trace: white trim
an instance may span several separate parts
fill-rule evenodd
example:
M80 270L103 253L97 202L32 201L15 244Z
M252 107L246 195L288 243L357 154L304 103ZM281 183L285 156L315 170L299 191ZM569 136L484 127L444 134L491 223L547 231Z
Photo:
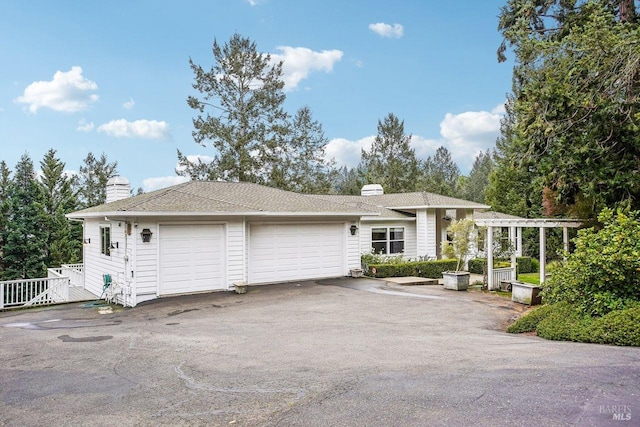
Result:
M199 211L178 211L174 212L162 211L114 211L112 212L92 212L86 213L76 212L65 215L68 219L75 219L96 218L125 215L125 217L187 217L191 216L198 217L240 217L244 216L249 217L351 217L374 216L379 216L379 213L365 212L282 212L260 211L250 211L246 212L230 211L226 212L216 211L203 212Z

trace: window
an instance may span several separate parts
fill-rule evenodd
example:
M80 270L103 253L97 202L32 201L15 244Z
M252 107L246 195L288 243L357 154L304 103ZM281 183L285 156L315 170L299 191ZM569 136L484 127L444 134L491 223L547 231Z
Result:
M107 256L110 256L110 249L111 245L110 234L110 227L106 226L101 226L100 228L101 244L101 254L103 254Z
M372 229L371 236L372 244L372 248L375 253L382 254L398 254L404 251L404 227L377 227Z

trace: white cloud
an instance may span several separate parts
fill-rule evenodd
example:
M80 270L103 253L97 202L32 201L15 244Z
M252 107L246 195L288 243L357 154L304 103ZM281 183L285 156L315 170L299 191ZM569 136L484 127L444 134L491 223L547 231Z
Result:
M336 138L331 140L325 147L325 157L328 159L335 159L338 166L345 165L349 167L354 167L359 163L362 149L369 150L376 136L371 135L360 139L356 141L352 141L342 138Z
M131 122L124 119L118 119L99 126L97 130L105 133L110 136L119 137L137 138L150 139L164 139L170 137L170 130L168 125L165 121L145 120L138 120Z
M129 110L133 108L135 104L135 102L131 97L130 100L122 104L123 108Z
M143 189L145 192L149 192L174 185L180 184L189 181L189 177L177 176L167 176L161 177L147 178L143 180Z
M479 153L495 146L495 142L500 133L500 121L504 114L504 105L499 105L491 111L471 111L458 114L447 113L440 125L440 132L443 139L443 145L448 148L452 155L453 160L457 162L462 171L466 171L470 169L474 159Z
M252 6L257 6L259 4L264 2L266 0L247 0L248 3Z
M384 23L377 23L373 24L369 24L369 29L374 32L383 37L395 38L399 38L403 37L404 33L404 27L400 24L395 23L392 25Z
M77 112L87 109L89 105L98 100L98 95L91 92L98 90L98 85L94 82L85 78L82 74L83 70L78 66L73 66L69 72L56 71L51 81L35 81L25 88L23 95L15 99L15 102L28 105L28 110L33 113L36 113L38 109L45 107L55 111L66 112Z
M83 117L79 122L77 127L76 129L77 131L86 132L91 132L94 128L94 123L92 122L87 122Z
M302 80L307 78L310 72L317 71L331 72L335 63L342 59L343 52L339 50L325 50L318 52L302 47L297 47L281 46L277 48L281 53L270 54L272 61L276 62L283 61L283 80L285 83L285 90L288 91L295 89Z

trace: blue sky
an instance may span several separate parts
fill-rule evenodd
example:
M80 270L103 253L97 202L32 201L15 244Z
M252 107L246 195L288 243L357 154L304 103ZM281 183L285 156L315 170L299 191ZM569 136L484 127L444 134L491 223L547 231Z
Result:
M510 91L512 63L498 64L495 52L501 41L496 19L505 0L462 0L450 2L432 0L364 1L245 0L191 1L135 1L5 0L0 5L0 158L12 168L26 151L37 165L47 150L54 147L70 172L78 169L87 153L106 154L110 161L117 161L120 174L147 191L179 182L174 172L177 163L176 148L191 156L213 156L213 148L196 145L191 135L194 112L185 101L193 93L189 58L208 69L213 63L211 48L214 38L222 45L236 32L257 42L258 49L284 61L287 100L284 108L291 113L308 105L328 137L327 155L350 167L358 163L361 148L368 148L377 132L377 122L391 112L402 120L419 157L431 156L440 145L448 147L463 173L467 173L477 152L494 147L506 94Z

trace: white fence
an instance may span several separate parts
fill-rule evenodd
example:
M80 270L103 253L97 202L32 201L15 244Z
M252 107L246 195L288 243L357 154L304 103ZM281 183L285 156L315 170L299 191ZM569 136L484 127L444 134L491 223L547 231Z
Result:
M83 264L64 264L59 268L48 268L48 277L68 277L70 281L70 286L84 286Z
M516 273L515 268L507 267L503 268L497 268L493 269L493 288L498 290L500 287L500 283L504 281L509 281L516 280Z
M31 306L64 303L69 301L69 286L84 286L83 264L65 264L58 268L53 268L47 269L48 278L23 279L0 282L0 309L24 306Z
M50 278L26 279L0 282L0 309L23 306L29 306L62 303L67 302L69 298L69 277L54 277Z

